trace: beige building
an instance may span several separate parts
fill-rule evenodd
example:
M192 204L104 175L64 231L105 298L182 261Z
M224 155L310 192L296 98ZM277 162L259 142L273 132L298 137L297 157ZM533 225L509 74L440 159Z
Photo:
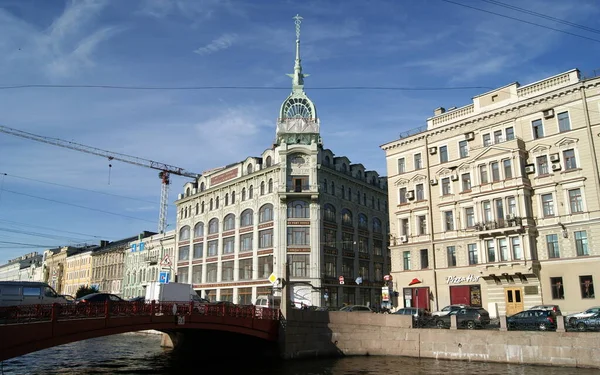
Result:
M523 86L514 83L474 97L471 104L458 108L436 109L434 117L427 120L427 127L408 132L395 141L382 145L387 161L392 247L392 273L401 306L417 306L435 310L451 303L465 303L489 308L491 314L511 314L541 303L559 305L564 313L579 311L598 304L593 290L600 267L600 248L592 245L594 240L600 240L600 179L598 167L600 124L600 78L582 79L576 69Z
M64 271L65 275L63 289L64 294L75 296L78 289L83 286L91 286L92 266L92 248L67 256Z

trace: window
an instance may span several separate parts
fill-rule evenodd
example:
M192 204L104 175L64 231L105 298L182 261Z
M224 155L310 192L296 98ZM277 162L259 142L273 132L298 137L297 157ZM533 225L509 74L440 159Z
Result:
M180 248L179 246L178 257L178 261L184 261L189 259L189 251L190 247L188 246L181 246Z
M206 278L206 282L216 282L217 280L217 263L211 263L206 265L207 269L206 267L207 273Z
M251 185L248 190L248 198L251 199L253 198L253 186Z
M253 233L245 233L241 235L240 236L240 252L252 251L253 249Z
M591 299L595 298L594 290L593 285L593 279L591 275L588 275L584 276L579 276L579 280L581 288L581 295L583 299Z
M214 208L218 209L219 207L219 197L216 197L215 200L215 205L216 207Z
M551 277L550 279L552 294L552 299L564 299L564 289L562 277Z
M523 259L523 255L520 242L520 238L518 237L511 237L510 239L511 243L513 259L516 260L521 260Z
M499 163L497 162L492 162L491 165L492 177L492 181L495 182L499 181L500 180L500 176Z
M186 225L180 229L179 236L179 241L183 241L191 239L190 238L190 227Z
M505 179L509 179L512 178L511 160L509 159L505 159L501 162L503 163L504 177Z
M536 162L538 175L545 175L549 173L548 160L547 155L542 155L544 156L539 156L536 158Z
M217 255L218 245L218 240L208 241L208 252L207 256L215 256Z
M242 188L241 199L243 201L247 200L246 199L246 189L244 188Z
M466 208L465 209L465 214L466 220L465 220L467 229L468 228L471 228L475 226L475 221L474 208L472 207L468 207Z
M232 261L222 262L222 270L221 281L233 281L234 277L234 262Z
M231 204L235 204L235 200L236 194L235 196L235 191L232 191L231 196Z
M499 220L503 220L504 218L504 213L503 200L501 199L495 199L494 201L496 212L496 218Z
M505 129L506 141L509 141L514 139L515 138L514 133L514 129L513 127L509 127Z
M336 211L333 205L326 203L324 209L324 220L326 221L335 223L336 221Z
M401 158L399 159L398 160L398 172L399 174L407 172L406 171L405 159Z
M416 195L416 199L417 201L421 201L425 199L424 194L424 184L417 184L416 186L415 184Z
M463 192L467 192L471 190L471 180L470 173L465 173L461 175L462 186L462 190Z
M451 189L450 178L448 177L446 177L442 179L441 187L442 185L442 195L447 195L451 194Z
M457 265L456 260L456 250L455 246L448 246L447 249L447 261L448 267L454 267Z
M369 247L369 241L368 237L359 236L357 246L358 244L358 249L360 253L368 253Z
M454 230L454 224L453 215L453 211L445 211L444 214L445 222L444 220L445 226L445 231Z
M287 227L287 246L294 245L299 245L306 246L310 245L310 227Z
M245 259L240 259L239 262L239 280L248 280L252 279L252 265L253 259L251 258L247 258Z
M352 213L347 209L343 209L342 212L342 224L348 226L352 226Z
M224 218L223 223L223 230L226 231L232 230L235 229L235 217L233 214L229 214Z
M353 247L354 241L354 237L352 233L343 232L342 235L342 250L354 251Z
M417 217L418 223L418 225L419 235L423 235L427 234L427 230L426 217L425 215L421 215Z
M558 235L556 234L548 234L550 235L546 235L546 240L548 255L549 258L559 258L560 256L558 239Z
M383 240L373 239L373 254L376 255L380 256L383 255Z
M194 226L194 238L199 238L204 236L204 223L200 222Z
M361 229L368 230L368 221L367 216L361 213L361 214L358 215L358 227Z
M482 137L482 139L484 147L490 146L491 144L491 137L489 133L488 134L484 134Z
M478 257L477 244L468 244L467 247L468 251L469 265L473 265L478 264Z
M223 254L230 254L234 253L234 249L235 239L232 235L231 237L227 237L223 239Z
M410 251L404 251L403 254L403 262L404 270L410 270L411 266L410 261Z
M541 119L537 119L532 122L533 139L538 139L544 137L544 133L542 120Z
M305 201L298 200L288 203L287 210L287 218L309 218L310 216L309 204Z
M227 206L229 203L229 195L227 192L225 195L224 201L224 205Z
M342 276L349 279L353 279L354 275L354 264L353 260L344 258L342 261Z
M548 193L550 194L543 194L541 197L542 202L543 216L546 217L551 217L555 215L553 202L553 198L552 193Z
M265 256L261 257L258 258L258 277L261 278L268 278L273 271L273 257L274 256L270 255L269 256Z
M189 272L189 268L187 267L181 267L177 268L177 282L182 283L188 283Z
M448 153L447 146L440 146L439 149L440 152L439 157L440 163L443 163L448 162Z
M270 167L272 164L272 160L271 156L268 156L266 159L266 164L265 162L266 167Z
M579 213L583 212L583 203L581 194L581 190L582 189L578 188L576 189L572 189L568 191L570 209L571 213Z
M250 209L246 209L248 210L244 210L241 215L241 222L240 220L241 227L244 227L253 225L253 211Z
M495 244L493 239L488 239L490 240L485 240L485 243L487 251L488 258L488 262L494 262L496 261Z
M399 189L399 204L405 204L407 203L407 199L406 194L407 190L406 187L404 187Z
M574 149L571 149L563 151L563 155L564 165L565 170L577 169L577 164Z
M414 155L414 167L416 170L421 169L423 168L422 164L422 160L421 153L418 153Z
M407 218L404 218L400 220L401 230L402 235L408 236L409 234L409 222Z
M326 256L324 257L325 261L325 276L331 278L337 277L336 257L332 256Z
M195 243L193 246L193 259L202 258L203 254L203 243L199 242L201 243Z
M459 150L460 158L465 158L469 156L468 148L468 144L466 140L464 140L459 142Z
M494 134L494 142L495 144L500 143L503 141L502 136L502 130L496 130L498 131L494 131L493 136Z
M198 284L202 283L202 265L196 265L192 267L192 281L191 279L192 284Z
M421 269L425 269L429 268L428 255L428 249L421 249L420 252L420 259Z
M382 233L382 227L381 220L377 218L373 218L373 232L378 233Z
M272 221L273 219L273 205L271 204L264 204L259 210L259 223L263 223L265 222Z
M209 221L209 227L208 234L213 234L218 233L219 229L219 222L217 218L214 218Z
M488 176L487 169L487 165L484 164L479 166L480 182L481 184L485 184L488 183Z
M309 260L310 255L289 255L290 271L292 277L309 277L309 269L310 265Z
M498 241L499 253L500 261L506 261L509 259L509 255L507 239L505 238L500 238Z
M367 261L359 261L359 277L360 275L363 279L364 280L369 280L369 262Z
M570 121L568 112L562 112L557 114L558 123L559 127L559 132L563 132L571 130L570 125Z
M268 184L268 193L272 193L273 191L273 180L271 179L269 179ZM327 192L327 190L325 187L325 192ZM233 199L232 202L233 204Z
M589 255L588 245L587 232L585 231L576 231L574 232L575 238L575 242L576 246L577 256L585 256Z
M273 229L269 229L265 230L259 231L259 248L263 249L264 248L269 248L273 246Z
M265 193L265 184L263 180L260 184L260 195L264 195Z

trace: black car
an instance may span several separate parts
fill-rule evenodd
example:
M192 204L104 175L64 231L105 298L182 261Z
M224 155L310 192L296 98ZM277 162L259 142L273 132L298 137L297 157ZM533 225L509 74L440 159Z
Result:
M76 303L96 303L108 301L115 302L125 302L123 299L116 295L108 293L93 293L81 297L76 300Z
M600 312L598 312L593 315L588 317L583 318L579 318L574 321L573 326L577 328L577 330L582 331L586 331L591 330L596 331L600 330Z
M507 328L510 330L539 330L543 331L556 329L557 321L555 313L551 310L543 310L539 309L535 310L531 310L522 311L507 318Z
M483 328L490 323L490 317L488 311L480 307L464 307L460 309L452 311L446 315L436 317L436 326L439 328L450 328L451 324L451 316L456 316L457 322L457 328L466 328L468 329Z

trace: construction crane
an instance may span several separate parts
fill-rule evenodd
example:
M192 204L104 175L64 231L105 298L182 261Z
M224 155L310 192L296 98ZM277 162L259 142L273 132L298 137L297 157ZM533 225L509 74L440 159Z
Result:
M158 232L163 234L166 230L167 224L168 196L170 181L170 175L177 175L197 179L201 174L189 172L182 168L150 160L124 154L109 151L65 140L37 135L12 128L0 125L0 132L28 139L95 155L105 157L110 161L115 160L135 165L149 168L159 170L159 178L161 178L161 186L160 208L158 228Z

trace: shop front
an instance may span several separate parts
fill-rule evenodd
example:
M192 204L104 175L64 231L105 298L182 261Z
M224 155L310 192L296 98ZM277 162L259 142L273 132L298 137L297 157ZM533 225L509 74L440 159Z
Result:
M440 272L439 282L440 280L439 290L440 308L450 304L462 304L477 307L485 307L483 295L485 292L485 281L480 275L476 275L472 273L462 273L464 274Z
M422 286L418 287L411 287L403 288L403 293L404 307L408 307L423 308L430 311L430 303L431 297L430 288L426 286Z

